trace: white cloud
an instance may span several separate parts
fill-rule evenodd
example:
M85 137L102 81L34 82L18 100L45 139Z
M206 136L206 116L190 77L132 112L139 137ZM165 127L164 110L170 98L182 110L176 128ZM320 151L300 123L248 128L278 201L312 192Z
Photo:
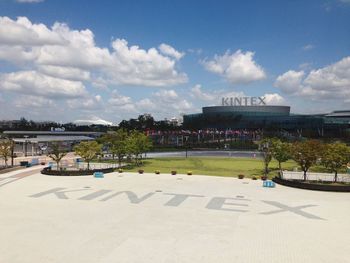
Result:
M162 90L160 91L155 93L154 96L160 98L164 101L170 101L174 100L178 98L178 94L173 90Z
M235 51L237 52L231 54L228 50L223 56L215 55L212 60L206 60L202 62L202 63L207 70L211 72L222 76L227 79L230 83L235 84L245 84L264 79L266 76L264 71L262 67L256 63L253 59L254 53L249 51L243 52L240 50Z
M297 93L300 88L300 86L305 74L304 71L296 71L290 70L277 77L276 82L275 80L274 86L279 88L284 92L288 94Z
M58 23L56 22L52 28L52 31L59 35L65 42L65 44L59 45L43 45L40 50L40 54L35 63L42 65L49 65L67 67L72 67L93 70L98 70L105 65L111 64L111 55L108 49L104 48L100 48L95 45L93 32L88 29L79 31L77 30L71 30L66 24Z
M100 110L103 111L104 109L103 101L101 97L102 96L96 95L97 96L86 95L86 96L78 98L72 99L67 99L66 102L68 108L72 110L81 112L90 113L95 112Z
M154 48L147 50L140 49L138 46L128 46L128 42L123 39L118 39L112 42L113 49L112 56L112 63L107 70L107 72L115 83L132 85L153 86L158 87L175 85L187 82L187 78L186 74L178 72L175 68L175 61L168 57L162 55Z
M331 99L346 100L350 95L350 57L345 57L339 61L323 68L312 70L306 75L303 71L297 72L292 70L283 74L276 79L275 86L287 93L300 96L308 97L315 100Z
M34 108L39 109L47 110L49 108L56 106L53 100L38 96L35 96L28 95L24 96L18 96L15 101L14 104L14 105L16 108L29 109L32 111Z
M102 100L102 99L101 95L96 95L95 98L97 102L101 102Z
M21 45L25 47L35 46L42 45L61 45L65 43L64 39L56 32L48 28L43 24L32 24L28 18L24 17L18 17L17 20L13 20L7 17L0 17L0 45Z
M106 125L111 126L113 123L109 121L103 119L95 116L94 115L91 119L87 119L83 120L84 119L75 120L74 123L78 125L93 125L91 124L100 125Z
M6 91L15 92L22 94L36 95L44 97L53 98L71 98L83 96L86 94L86 90L83 84L80 82L51 77L34 71L18 71L20 72L9 73L0 75L0 90Z
M52 66L47 65L45 66L40 66L38 67L38 71L44 74L54 77L70 80L86 81L90 80L90 72L77 68L68 67Z
M13 105L13 116L26 116L30 115L37 119L43 116L49 116L54 119L63 119L70 120L74 118L82 120L91 120L85 116L96 114L119 120L132 117L144 110L150 109L151 105L155 105L155 111L161 110L161 116L189 107L189 102L177 98L172 106L167 110L166 103L158 104L159 98L155 94L138 102L134 102L130 97L121 95L117 92L110 93L109 87L117 85L124 86L133 85L138 87L166 87L187 82L187 75L177 69L177 64L184 54L164 43L157 48L144 49L135 45L129 45L125 39L117 39L111 42L111 48L97 46L94 34L90 29L80 30L71 29L67 24L56 22L52 26L31 22L27 17L20 17L13 19L6 17L0 17L0 62L4 61L9 64L11 69L13 64L16 71L4 73L0 72L0 92L6 96L8 105ZM93 95L93 88L97 88L105 94ZM66 114L67 109L72 111L73 116ZM22 94L28 97L28 101L22 98ZM106 93L112 96L105 98ZM174 95L169 92L169 98ZM34 109L29 112L24 109ZM35 101L34 96L38 97Z
M148 112L155 111L157 107L155 103L149 98L146 98L141 100L137 103L139 108L143 110Z
M193 111L194 107L191 102L186 99L181 97L175 90L161 90L152 94L150 98L143 99L139 102L136 103L139 112L148 113L157 112L156 117L161 118L165 118L170 114L174 116L176 115L179 116L184 113L188 113Z
M308 51L314 49L315 48L314 45L310 44L308 44L304 46L301 48L305 51Z
M201 85L197 83L191 90L191 97L197 99L195 100L200 101L204 104L205 102L205 106L220 105L221 105L221 101L223 97L245 97L246 95L241 91L237 91L217 90L212 90L211 93L205 92L203 90Z
M116 91L118 90L113 90L112 95L111 93L112 97L108 100L109 105L112 106L123 106L128 104L132 104L132 100L131 97L121 95Z
M306 70L310 70L312 67L312 63L304 62L306 63L303 63L299 65L299 69L306 71Z
M211 101L216 98L216 95L211 94L204 92L203 93L202 86L199 84L198 84L193 87L192 87L191 91L192 97L193 97L200 100L205 101Z
M173 57L177 60L181 59L185 54L174 49L172 46L163 43L159 46L159 50L165 55L167 55Z
M196 84L191 90L191 96L197 100L201 101L205 103L205 106L217 105L221 105L221 100L222 98L241 97L249 97L244 92L240 91L215 90L213 90L209 93L203 92L202 87L200 84ZM269 105L283 105L287 102L286 101L282 96L277 93L266 93L261 97L265 97L265 102Z
M22 65L28 63L32 63L38 56L39 49L35 48L28 48L30 49L21 46L3 45L0 44L0 60L8 61L14 64Z
M220 91L222 92L218 92L217 91L218 97L219 95L218 100L219 98L221 103L221 98L224 97L245 97L247 96L244 92L240 91Z
M280 95L276 93L269 93L265 94L261 97L265 97L265 101L267 105L284 105L286 102L285 98L284 98Z
M111 49L100 47L95 44L93 32L89 29L81 30L70 29L66 24L57 22L50 28L43 24L35 24L25 17L20 17L15 20L5 17L0 17L0 60L5 60L11 63L15 63L20 66L25 63L25 69L38 70L43 74L70 80L76 80L89 81L93 86L124 85L151 86L158 87L171 86L187 82L187 75L176 70L176 62L184 55L165 43L161 45L162 51L167 55L163 55L155 48L145 50L135 45L129 46L127 41L123 39L116 39L111 44Z

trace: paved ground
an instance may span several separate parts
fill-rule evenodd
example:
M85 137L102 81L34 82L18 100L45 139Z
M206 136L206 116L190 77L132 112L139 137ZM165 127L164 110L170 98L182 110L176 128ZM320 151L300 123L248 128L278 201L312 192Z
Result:
M139 174L109 174L103 179L96 179L90 176L84 177L59 177L40 175L35 167L25 170L24 177L20 171L0 175L0 220L0 263L35 263L44 262L67 263L162 262L166 263L223 262L235 263L246 262L325 262L350 263L350 194L340 193L315 192L278 186L274 189L262 188L262 181L242 180L231 178L200 176Z

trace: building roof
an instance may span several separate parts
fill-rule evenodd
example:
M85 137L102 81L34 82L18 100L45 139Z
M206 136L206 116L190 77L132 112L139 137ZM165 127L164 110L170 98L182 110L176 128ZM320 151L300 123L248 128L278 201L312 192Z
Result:
M94 135L98 136L104 134L101 132L96 132L78 131L9 131L7 130L3 132L4 134L19 135L53 135L57 136L66 135Z
M333 111L333 112L326 115L324 116L329 117L346 117L350 118L350 111L345 111L346 110L342 111Z
M95 139L87 136L39 136L35 138L13 138L14 141L17 142L25 143L26 141L29 143L51 142L78 141L82 141L93 140Z

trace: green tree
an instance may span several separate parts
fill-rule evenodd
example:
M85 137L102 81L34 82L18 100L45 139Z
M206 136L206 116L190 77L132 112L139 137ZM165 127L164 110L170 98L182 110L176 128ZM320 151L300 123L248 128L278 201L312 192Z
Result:
M337 182L338 171L347 164L350 160L350 149L346 144L337 142L338 143L329 144L325 145L324 150L322 156L322 164L333 172L335 173L334 180L334 182Z
M290 145L287 143L285 143L278 139L274 139L272 140L271 141L271 149L272 157L278 161L279 169L281 172L282 170L281 162L282 163L287 161L291 158L290 153Z
M9 139L5 139L5 140L0 141L0 157L4 158L6 168L8 166L7 161L8 163L8 158L12 156L13 147L13 141Z
M66 157L67 152L63 151L59 143L53 143L51 147L51 150L48 156L54 161L56 162L57 166L57 170L59 170L60 161L62 160L65 155Z
M306 178L307 172L311 166L315 164L317 160L321 157L322 153L323 145L319 141L313 140L306 140L308 141L300 142L295 142L291 147L291 155L293 160L300 165L301 168L304 173L304 181L306 181Z
M89 171L90 167L90 163L97 155L97 154L101 153L102 147L98 142L94 141L84 141L82 142L81 142L77 145L74 148L75 153L83 158L87 163L87 168Z
M115 132L111 132L106 134L101 138L101 142L105 144L108 148L109 152L112 153L113 159L114 159L116 155L118 159L118 166L120 167L124 156L126 156L128 148L127 147L127 140L128 136L127 132L123 129L119 129Z
M271 142L269 139L265 139L260 142L260 151L261 151L263 155L264 169L264 175L267 176L269 172L268 166L272 159Z
M127 152L133 155L135 159L136 165L139 165L142 158L142 154L150 150L152 146L152 142L151 141L146 135L141 132L135 131L133 131L130 135L127 140Z

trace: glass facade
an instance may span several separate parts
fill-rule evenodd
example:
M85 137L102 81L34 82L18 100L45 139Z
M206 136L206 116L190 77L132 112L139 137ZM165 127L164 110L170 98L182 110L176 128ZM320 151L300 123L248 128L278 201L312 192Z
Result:
M238 130L249 130L284 131L300 133L308 133L317 136L325 135L332 136L332 135L343 136L347 131L349 127L349 118L340 118L324 115L306 115L290 114L284 109L280 110L279 108L267 108L262 106L262 108L256 111L238 111L230 107L225 111L224 107L211 107L214 108L221 108L219 109L208 110L208 107L203 108L203 113L185 115L183 124L186 129L198 130L203 129L212 129L225 130L229 129Z

